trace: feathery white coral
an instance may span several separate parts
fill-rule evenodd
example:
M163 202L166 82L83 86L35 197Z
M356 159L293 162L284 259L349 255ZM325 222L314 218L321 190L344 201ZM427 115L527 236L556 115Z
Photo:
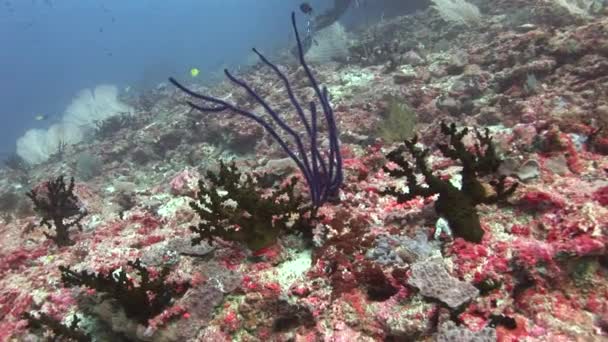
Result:
M121 113L133 113L131 108L117 99L118 91L115 86L107 85L99 85L94 90L86 89L80 91L67 108L61 122L53 125L46 130L40 129L31 129L17 140L17 154L27 162L31 164L37 164L45 161L53 154L57 152L60 145L65 144L74 144L83 140L86 133L96 122Z
M453 22L469 26L471 26L479 22L481 18L481 14L477 6L464 0L431 0L434 5L433 7L437 10L443 19L449 22Z

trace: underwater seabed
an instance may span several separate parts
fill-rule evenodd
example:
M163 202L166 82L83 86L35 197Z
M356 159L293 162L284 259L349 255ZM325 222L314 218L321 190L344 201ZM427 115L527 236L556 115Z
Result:
M608 16L602 7L577 7L572 1L480 1L454 9L445 0L424 11L380 22L357 33L335 29L325 39L346 39L338 44L319 43L317 47L341 47L333 51L310 51L309 55L262 62L211 87L175 80L147 92L119 94L107 87L90 91L68 108L74 119L82 109L76 104L91 103L100 120L93 129L48 151L26 144L29 163L13 157L0 172L0 341L259 341L598 341L608 339L608 180Z

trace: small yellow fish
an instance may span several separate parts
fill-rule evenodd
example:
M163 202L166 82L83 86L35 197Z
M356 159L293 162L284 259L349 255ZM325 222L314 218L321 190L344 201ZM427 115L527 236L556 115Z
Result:
M34 117L36 121L43 121L47 119L48 119L48 115L40 114L41 115L37 115Z
M190 73L192 77L196 77L198 76L200 72L199 69L195 68L192 68L190 71Z

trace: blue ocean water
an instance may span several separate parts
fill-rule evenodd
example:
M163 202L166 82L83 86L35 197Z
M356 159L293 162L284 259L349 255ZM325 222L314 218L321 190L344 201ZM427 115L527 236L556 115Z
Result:
M201 69L203 78L210 70L225 66L234 67L244 62L250 48L256 46L263 50L269 50L287 43L290 37L286 29L290 12L299 5L299 1L271 0L258 1L246 0L174 0L170 1L150 0L110 1L88 0L5 0L0 5L0 152L4 155L14 151L16 139L32 128L45 128L61 118L62 113L79 90L105 83L114 84L120 87L149 87L165 80L169 76L185 77L191 68ZM324 8L326 1L310 1L315 8ZM36 115L49 116L46 120L36 121Z
M72 0L4 0L0 6L0 152L3 156L14 151L16 139L32 128L46 128L60 118L66 107L79 90L105 83L114 84L120 87L150 87L172 75L185 77L191 68L198 68L204 73L224 67L235 67L244 62L253 46L269 52L293 41L288 28L289 13L300 6L301 1L293 0L171 0L132 0L128 1ZM390 15L396 7L415 7L416 3L391 0L373 1L361 0L344 16L344 23L353 25ZM332 5L332 1L308 1L316 11L321 11ZM47 120L35 121L37 115L49 116Z

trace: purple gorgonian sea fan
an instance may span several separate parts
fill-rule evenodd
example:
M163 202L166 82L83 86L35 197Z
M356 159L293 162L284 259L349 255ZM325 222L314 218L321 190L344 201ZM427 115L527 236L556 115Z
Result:
M264 64L272 69L285 85L290 101L305 129L305 134L299 134L262 98L244 81L235 77L225 68L224 73L231 82L241 87L258 103L262 106L270 117L270 121L255 113L238 107L218 98L197 93L184 86L173 78L169 78L170 82L187 94L196 99L203 100L203 104L197 104L191 101L187 102L192 108L204 112L231 112L236 113L254 121L260 125L278 142L281 147L297 165L304 177L308 185L313 207L319 207L330 199L337 197L341 185L343 181L342 158L340 153L339 134L329 99L329 95L326 87L321 88L312 73L304 58L304 54L300 37L297 27L294 12L292 12L291 19L297 43L299 61L311 86L314 90L322 111L327 128L329 147L323 150L319 144L319 137L317 104L313 101L308 103L308 117L303 107L295 97L291 84L283 72L256 49L252 49ZM286 137L292 138L287 141Z

